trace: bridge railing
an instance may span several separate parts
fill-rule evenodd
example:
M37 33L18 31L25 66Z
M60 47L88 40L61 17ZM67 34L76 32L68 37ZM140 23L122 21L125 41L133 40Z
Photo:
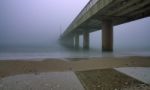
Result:
M67 29L66 32L68 32L68 31L72 26L73 24L74 26L74 22L75 24L77 20L78 21L89 9L97 3L97 1L100 1L98 0L90 0L87 4L80 12L72 22ZM64 33L65 33L65 32L64 31Z
M91 7L95 5L97 1L100 1L98 0L90 0L88 3L81 11L78 15L76 19L77 20L78 19L86 13Z

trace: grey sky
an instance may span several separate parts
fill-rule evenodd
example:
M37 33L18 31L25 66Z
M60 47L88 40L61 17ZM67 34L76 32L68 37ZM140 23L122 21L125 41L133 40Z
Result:
M65 29L80 11L86 4L89 0L80 0L82 1L74 0L0 0L0 43L3 44L8 44L23 43L21 44L28 43L49 43L56 40L58 37L60 33L60 24L62 29L61 33Z

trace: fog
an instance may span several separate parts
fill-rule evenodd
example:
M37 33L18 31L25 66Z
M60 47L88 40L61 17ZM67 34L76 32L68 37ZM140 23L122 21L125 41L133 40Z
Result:
M150 51L150 17L145 18L141 19L126 23L116 26L115 25L113 29L114 39L113 41L114 45L114 49L132 50L143 50L143 51L145 50ZM102 35L101 31L96 31L98 32L94 32L90 34L90 40L91 38L90 46L94 48L94 47L98 48L97 47L101 48L102 46ZM82 39L82 36L79 38ZM82 46L81 44L79 45ZM79 42L81 43L83 42Z
M53 46L58 39L60 35L68 26L71 22L78 14L86 4L89 0L0 0L0 45L3 46L10 46L15 45L13 46L22 45L34 45L39 46L37 45ZM118 47L126 47L131 48L135 47L137 48L141 47L142 48L146 48L150 49L150 21L150 17L124 24L120 25L114 27L114 44L115 48ZM96 47L100 48L101 46L101 31L97 31L90 34L90 46L92 47ZM80 46L82 46L82 36L80 36Z
M29 45L34 44L36 45L41 44L45 45L48 44L48 45L53 43L58 39L60 35L70 23L78 14L86 4L89 0L80 0L82 1L74 0L0 0L0 45L16 45L20 44L23 45L27 44Z

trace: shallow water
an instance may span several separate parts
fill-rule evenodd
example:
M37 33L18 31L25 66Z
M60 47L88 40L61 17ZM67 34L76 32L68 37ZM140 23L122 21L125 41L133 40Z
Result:
M0 51L0 60L9 59L30 59L35 58L33 59L38 58L83 58L100 57L116 57L133 56L150 56L150 51L123 51L119 50L121 51L114 50L114 52L113 53L109 52L110 53L102 52L101 49L90 49L89 51L85 51L80 48L80 50L74 50L68 49L61 47L60 49L56 48L57 49L51 48L53 49L52 51L50 46L50 48L38 48L34 49L28 48L23 48L18 50L18 48L12 49L11 48L6 50L4 50L4 49Z

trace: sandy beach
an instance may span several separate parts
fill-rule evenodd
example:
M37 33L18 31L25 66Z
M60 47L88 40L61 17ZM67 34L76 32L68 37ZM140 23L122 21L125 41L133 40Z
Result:
M102 90L130 90L146 90L150 89L149 86L141 81L135 79L117 71L112 68L129 67L150 67L150 57L108 57L110 58L105 57L103 58L75 58L55 59L45 59L39 60L41 59L33 60L34 59L26 60L0 60L0 90L19 90L21 89L15 89L17 88L26 87L20 90L23 90L85 90L100 90L100 86ZM15 80L19 78L20 82L18 83L22 83L22 81L27 81L30 77L30 82L31 84L29 89L27 87L23 84L13 84L12 86L12 83L17 82L19 82ZM51 87L44 89L46 87L42 86L39 86L39 83L42 83L42 81L45 86L44 82L50 83L46 86L52 86L57 87L62 86L64 87L55 89ZM90 88L93 88L92 84L96 85L97 82L100 82L105 86L101 87L98 83L98 88L92 89ZM40 79L34 78L36 77L47 77L47 79L43 81ZM125 86L125 87L122 86L123 84L130 83L130 81L134 81L134 85L133 83ZM109 86L115 79L116 83L111 86ZM51 84L55 81L56 85ZM41 89L36 89L38 87ZM69 89L67 88L72 88L73 89ZM9 89L7 88L5 87L9 87ZM142 89L138 89L140 88L142 87ZM109 81L110 79L110 82L106 82ZM61 82L64 81L65 83ZM144 88L143 86L140 85L144 85ZM110 75L112 76L107 76ZM53 81L48 81L51 80ZM73 83L75 82L76 84ZM107 87L109 88L104 88Z
M85 87L85 90L148 90L150 89L150 85L144 83L136 79L131 78L131 77L121 73L113 69L101 69L99 70L94 70L86 71L76 72L76 74L81 82L82 82L84 87Z
M84 90L83 86L82 85L76 76L73 72L47 72L47 73L31 74L23 74L17 75L6 77L0 80L0 90Z
M89 59L84 58L80 58L76 59L77 58L58 59L44 59L40 61L39 62L39 58L38 61L32 59L30 60L0 60L0 77L3 77L11 75L29 73L49 72L54 72L71 71L85 71L97 69L117 68L120 67L150 67L150 57L121 57L117 58L113 57L115 58L87 58Z

